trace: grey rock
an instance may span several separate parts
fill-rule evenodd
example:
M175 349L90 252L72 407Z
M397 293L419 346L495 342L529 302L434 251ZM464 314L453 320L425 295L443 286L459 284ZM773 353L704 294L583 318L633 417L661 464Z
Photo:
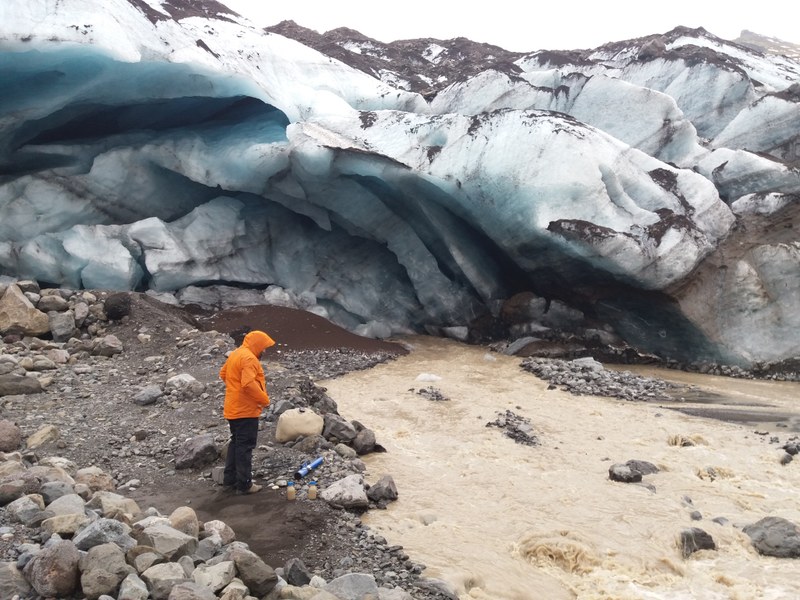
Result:
M167 600L217 600L217 596L212 589L201 584L193 582L183 582L172 588Z
M40 393L43 389L40 382L36 378L23 375L12 374L8 374L0 375L0 396L15 395L23 395Z
M20 428L13 422L3 419L5 420L0 420L0 452L12 452L20 449L22 442L22 433Z
M284 567L284 572L283 577L290 585L300 587L309 584L313 575L305 565L301 559L297 558L293 558L288 561Z
M180 469L201 468L214 462L219 457L219 452L217 448L212 434L204 434L190 439L182 444L176 451L175 468Z
M395 501L398 497L398 491L394 481L391 475L384 475L375 484L371 486L367 492L367 495L370 500L374 502L387 501Z
M146 583L136 574L129 574L121 583L117 600L147 600L149 593Z
M154 403L163 396L163 392L158 385L148 385L133 396L133 402L138 405L143 406L149 405Z
M355 427L348 421L339 415L334 413L329 413L324 415L324 422L323 437L333 442L343 442L348 443L355 439L358 433Z
M683 558L686 558L696 551L705 549L716 550L716 545L711 535L699 528L694 527L682 530L680 536L680 541Z
M93 547L81 557L79 564L81 575L80 581L83 594L90 600L95 600L104 595L116 595L121 583L128 575L133 573L133 568L126 563L124 552L116 544L108 543Z
M616 463L609 468L609 477L612 481L616 481L626 483L630 483L641 482L642 478L641 472L633 470L625 464Z
M350 573L336 578L323 587L323 590L332 594L343 600L360 600L371 597L378 598L378 587L374 577L370 575L358 573Z
M139 544L151 547L171 560L176 560L180 557L186 555L192 555L197 548L198 540L194 537L181 532L165 523L161 522L146 527L134 537Z
M370 504L363 483L363 477L358 474L353 474L333 483L321 492L320 497L331 505L347 508L366 508Z
M102 518L91 523L85 528L76 534L73 540L74 543L79 550L88 550L95 546L107 543L115 543L124 550L128 549L133 546L130 543L131 539L128 535L128 530L127 526L120 522L113 519Z
M49 312L48 315L49 328L54 341L59 342L64 342L75 336L77 330L74 315L70 310L65 312Z
M72 541L58 540L54 543L49 544L28 562L23 571L26 578L34 589L40 596L49 597L68 597L78 589L79 583L79 567L80 553Z
M31 588L15 562L0 562L0 598L13 598L17 595L24 598L29 594Z
M123 344L115 335L107 335L101 338L97 338L93 341L91 353L94 355L101 356L110 357L123 352Z
M278 581L275 571L268 565L256 554L242 547L232 545L230 549L230 558L234 561L238 575L242 581L249 589L252 595L259 597L266 595L274 588Z
M42 484L39 491L43 498L46 505L50 504L57 499L75 492L72 485L63 481L50 481Z
M753 524L745 526L743 530L751 539L753 545L760 554L782 558L800 558L800 527L784 518L771 516L764 518Z
M372 429L364 428L355 437L352 442L352 446L358 455L363 455L374 451L376 447L376 437Z
M641 460L632 459L626 462L625 464L634 471L638 471L640 473L644 476L646 475L658 473L659 469L653 464L649 462Z
M141 578L147 585L153 600L167 600L172 589L179 584L187 582L184 570L178 563L173 562L169 562L152 566L142 573Z

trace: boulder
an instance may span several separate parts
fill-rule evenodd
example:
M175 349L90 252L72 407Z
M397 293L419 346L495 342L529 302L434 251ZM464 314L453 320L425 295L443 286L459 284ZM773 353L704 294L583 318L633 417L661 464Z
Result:
M192 438L183 443L175 452L175 468L180 469L201 468L214 462L219 457L219 452L217 448L212 434L204 434Z
M175 509L170 515L168 519L170 524L174 529L191 536L195 538L199 538L200 524L196 512L191 508L187 506L182 506Z
M167 600L172 589L176 586L187 581L186 575L182 566L174 562L169 562L155 565L147 569L141 576L142 580L146 583L153 600Z
M609 477L612 481L627 483L642 482L642 473L632 468L625 464L615 463L608 469Z
M36 378L18 374L9 373L0 375L0 396L17 395L22 395L39 393L43 391L42 385Z
M50 330L48 315L35 308L19 287L11 284L0 298L0 334L15 333L37 337L47 334Z
M126 551L136 545L133 539L128 535L130 528L117 520L102 518L92 522L74 536L73 541L76 547L80 550L88 550L95 546L108 543L115 543Z
M711 535L702 529L694 527L682 530L680 536L680 544L683 558L687 558L696 551L705 549L716 550L716 545Z
M324 427L324 419L312 410L300 407L288 410L281 414L278 419L275 436L278 443L284 443L302 437L321 435Z
M324 418L324 422L323 437L333 442L342 442L347 443L352 441L358 433L355 427L348 421L339 415L334 413L327 413Z
M120 320L130 314L132 303L130 294L126 292L119 292L121 293L110 294L105 300L103 305L105 313L108 319L113 320Z
M99 511L104 517L118 519L122 517L129 519L136 517L142 512L135 500L110 491L96 491L92 496L86 506L91 509Z
M79 564L81 575L80 581L83 594L90 600L96 600L103 595L115 596L122 582L134 569L126 564L124 552L115 544L107 543L93 547L81 557Z
M45 425L38 430L27 439L26 444L29 449L35 449L58 440L60 436L58 428L52 425Z
M186 534L176 529L165 523L156 523L146 527L134 537L139 544L149 546L153 548L158 552L171 560L176 560L182 556L187 555L191 555L195 552L198 542L197 538Z
M112 357L123 352L123 344L115 335L107 335L100 338L96 338L92 343L91 354L98 356Z
M333 483L321 492L320 497L331 505L344 507L348 509L355 508L367 508L369 504L368 497L363 484L363 477L357 474L353 474Z
M136 574L131 573L121 583L117 600L148 600L149 594L146 583Z
M23 598L27 597L31 589L29 584L18 567L16 562L0 562L0 598L11 598L18 597Z
M0 452L12 452L20 449L22 442L22 433L20 428L13 422L6 420L0 420Z
M113 478L107 473L98 467L93 466L80 469L76 473L74 478L77 483L81 483L87 485L93 492L102 491L111 491L115 490L115 486Z
M45 507L55 515L61 515L78 514L83 515L85 512L85 502L80 496L74 493L70 493L59 497Z
M163 392L158 385L150 385L145 387L135 394L133 398L133 402L138 405L143 406L149 405L155 403L159 398L163 396Z
M64 312L49 312L48 317L49 327L53 340L57 342L64 342L75 336L76 331L77 332L74 314L70 311Z
M313 575L305 565L301 559L297 558L291 558L286 564L284 568L284 578L290 585L300 587L309 584Z
M800 558L800 527L794 523L783 518L770 516L764 518L753 524L745 526L742 531L750 537L753 545L760 554L782 558Z
M57 540L54 543L49 543L25 565L23 572L26 578L33 588L40 596L60 598L69 597L79 588L79 567L80 553L76 547L71 541Z
M205 390L205 385L191 375L186 373L182 373L168 378L165 383L165 390L168 392L175 392L180 398L195 398L201 395Z
M273 569L268 565L256 554L235 542L229 549L229 557L234 561L238 575L244 584L249 588L251 595L261 597L269 593L277 584L278 578Z
M203 531L210 535L216 534L220 538L222 545L227 545L231 543L235 540L235 533L230 526L220 520L214 520L203 523Z
M167 600L217 600L217 596L212 589L198 583L189 581L177 585L171 589Z
M216 593L231 583L236 574L235 566L233 561L222 561L213 565L203 564L197 566L192 573L192 578L194 582L207 588Z
M381 479L369 488L367 495L370 500L377 503L383 501L385 502L397 500L398 496L398 492L394 481L391 475L384 475Z
M357 435L353 440L351 445L358 455L364 455L375 451L377 446L375 433L370 429L364 428L359 431Z
M360 573L350 573L336 578L331 581L323 587L323 590L330 593L339 598L346 599L350 599L375 598L379 597L379 591L374 576Z
M37 309L45 313L48 313L52 311L59 312L67 311L69 307L69 302L60 295L51 292L50 294L42 295L36 305Z

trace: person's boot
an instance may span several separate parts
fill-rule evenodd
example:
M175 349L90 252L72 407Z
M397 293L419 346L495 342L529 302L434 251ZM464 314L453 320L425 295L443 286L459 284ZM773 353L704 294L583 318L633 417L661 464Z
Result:
M262 486L253 483L247 490L239 491L238 493L242 495L249 494L253 494L259 492L262 488Z

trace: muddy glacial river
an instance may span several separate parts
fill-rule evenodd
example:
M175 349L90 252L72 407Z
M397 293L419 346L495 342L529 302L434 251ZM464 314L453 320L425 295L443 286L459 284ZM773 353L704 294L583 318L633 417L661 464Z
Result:
M800 560L760 557L740 528L772 514L800 524L800 458L783 467L780 446L799 432L800 384L741 380L638 367L635 372L695 385L684 401L667 404L623 401L546 389L549 384L520 369L521 360L443 339L415 337L404 340L413 349L408 355L365 371L322 382L346 419L356 419L373 429L387 452L366 456L370 484L386 473L394 477L400 496L386 511L370 510L364 521L392 544L401 544L414 561L427 565L424 575L445 581L462 600L655 599L800 599ZM508 410L528 420L540 445L520 445L487 424ZM661 469L638 485L609 481L608 467L632 459L647 460ZM698 551L684 560L678 542L681 530L699 526L712 536L718 549ZM448 400L435 401L417 392L432 387Z

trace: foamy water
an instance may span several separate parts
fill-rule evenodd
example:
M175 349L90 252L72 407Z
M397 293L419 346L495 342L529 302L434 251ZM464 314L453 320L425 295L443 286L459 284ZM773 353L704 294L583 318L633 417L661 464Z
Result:
M518 600L575 598L660 599L800 599L800 560L767 558L757 554L740 528L770 514L800 523L800 460L781 467L779 445L769 441L774 434L784 443L791 431L770 428L770 435L755 435L753 427L685 415L658 405L572 395L547 388L547 383L520 369L520 360L445 340L417 337L406 340L414 347L409 355L366 371L323 382L345 418L359 420L372 429L388 452L366 456L369 483L388 473L393 476L401 497L385 511L370 511L364 521L392 544L402 544L413 560L428 565L424 575L447 581L462 599ZM519 445L488 424L508 409L530 420L540 446ZM647 460L662 470L644 479L656 489L609 481L608 466L631 459ZM683 560L677 540L682 528L700 527L713 536L718 550L697 552ZM800 384L773 384L777 398L769 395L770 384L751 382L781 410L798 412L791 402L800 397ZM730 385L745 403L747 382L709 377L718 386ZM416 392L431 385L450 399L436 403ZM439 376L441 381L418 381L421 373ZM703 520L691 521L692 510L700 511ZM722 516L730 522L724 526L711 521ZM688 438L695 446L679 445Z

